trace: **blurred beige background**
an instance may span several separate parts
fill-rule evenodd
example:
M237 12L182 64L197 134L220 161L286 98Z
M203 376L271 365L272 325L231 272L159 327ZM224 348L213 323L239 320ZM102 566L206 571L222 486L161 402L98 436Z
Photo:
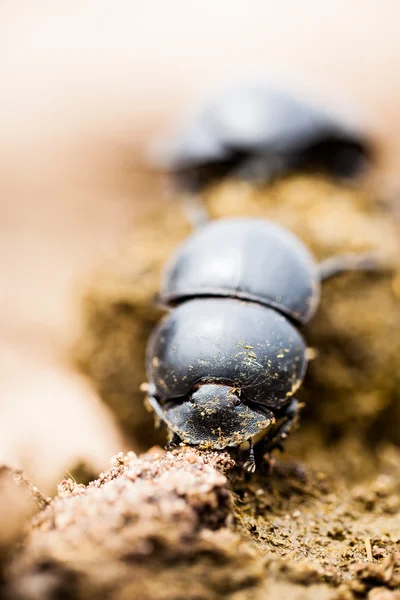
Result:
M65 356L79 328L79 300L77 282L117 245L143 203L160 199L161 188L145 167L145 156L148 141L173 129L190 103L227 77L259 70L298 83L333 105L346 100L361 108L375 133L380 150L380 166L390 177L396 177L400 159L400 3L396 0L301 0L261 1L209 0L85 1L53 2L2 0L0 12L0 461L22 467L47 491L81 456L89 459L97 470L106 467L109 456L123 446L109 414L102 407L88 383L72 371Z

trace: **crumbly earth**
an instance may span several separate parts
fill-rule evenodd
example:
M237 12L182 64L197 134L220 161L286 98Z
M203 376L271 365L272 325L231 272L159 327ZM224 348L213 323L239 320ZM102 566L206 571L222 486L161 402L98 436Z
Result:
M320 259L344 252L378 251L391 267L387 272L347 274L324 284L321 305L315 318L303 331L317 358L311 362L299 399L306 401L302 422L309 430L304 444L298 441L307 450L309 434L315 440L322 437L323 445L350 436L360 438L370 446L385 438L400 443L400 371L397 366L400 353L400 247L399 228L390 206L365 187L352 186L323 176L301 174L278 180L271 185L258 187L240 181L229 181L216 185L205 192L204 200L213 218L244 215L270 218L281 223L296 233ZM152 328L162 314L155 302L163 266L171 253L190 231L181 204L176 201L160 205L137 218L131 236L116 257L96 272L85 290L83 332L75 347L72 359L80 369L91 377L104 401L111 406L136 449L144 449L165 439L154 431L152 415L145 410L140 386L145 380L145 345Z
M307 467L300 461L287 458L284 462L265 463L252 478L247 477L227 453L201 452L189 447L167 452L157 448L139 457L132 453L115 457L111 469L86 486L69 479L60 483L57 496L34 517L23 544L5 565L1 596L7 600L156 599L277 599L283 596L296 599L349 600L364 598L371 600L399 600L400 593L400 450L387 446L376 456L379 466L364 483L356 484Z

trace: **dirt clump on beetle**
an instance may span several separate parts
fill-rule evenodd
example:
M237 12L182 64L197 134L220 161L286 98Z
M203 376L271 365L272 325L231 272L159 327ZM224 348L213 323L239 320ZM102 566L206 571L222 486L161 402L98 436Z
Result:
M284 595L294 599L353 600L364 597L370 600L398 600L400 586L400 501L400 450L390 447L376 457L380 467L368 480L356 485L309 468L295 459L264 463L253 478L247 477L226 452L203 452L187 447L167 452L156 447L144 455L116 455L110 470L86 486L67 479L60 483L57 496L43 507L33 519L22 543L4 568L3 595L8 600L96 599L123 600L140 596L143 600L188 598L277 599Z
M310 362L305 382L297 395L306 405L302 415L302 426L308 426L313 443L318 437L322 445L348 437L360 438L371 447L385 438L400 443L400 372L396 364L400 351L400 311L399 228L389 208L366 189L335 181L328 177L302 174L285 177L267 186L254 186L242 181L225 181L205 191L204 199L212 218L242 215L267 218L283 224L303 240L319 260L345 252L377 251L392 269L379 273L347 273L323 284L321 303L315 317L303 332L315 358ZM145 381L145 347L150 332L163 313L155 303L163 267L176 247L191 232L180 203L177 199L158 206L137 217L131 236L112 260L101 267L85 285L82 335L74 347L72 361L92 379L101 397L113 410L136 449L146 449L150 444L163 441L165 437L154 430L153 417L144 407L141 386Z

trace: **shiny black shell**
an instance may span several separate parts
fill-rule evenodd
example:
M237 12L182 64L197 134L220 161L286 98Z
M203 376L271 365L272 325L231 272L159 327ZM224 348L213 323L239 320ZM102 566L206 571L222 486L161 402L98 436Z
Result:
M303 243L289 231L281 226L263 219L233 218L213 221L198 230L180 246L164 272L160 295L160 299L164 304L172 306L188 298L204 296L225 296L251 300L275 308L298 323L306 323L314 314L318 304L320 295L320 287L316 263ZM257 321L249 326L257 328Z
M165 160L167 168L175 175L177 183L183 187L196 190L214 180L233 174L249 179L267 181L283 172L309 168L329 172L336 176L353 177L363 169L372 155L372 148L364 135L355 124L333 115L283 90L276 89L261 82L237 84L218 95L201 109L188 123L171 147Z
M201 298L187 301L177 307L159 323L150 338L147 350L147 371L151 393L161 405L173 399L186 398L196 384L203 382L228 384L239 389L243 402L263 406L271 410L283 407L301 384L307 365L305 344L301 335L288 319L273 309L251 302L228 298Z

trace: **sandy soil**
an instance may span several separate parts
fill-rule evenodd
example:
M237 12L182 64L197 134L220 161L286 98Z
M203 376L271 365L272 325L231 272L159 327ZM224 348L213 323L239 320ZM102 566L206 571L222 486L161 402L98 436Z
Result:
M145 599L212 598L281 598L283 593L291 598L318 598L351 600L357 598L398 600L400 587L399 526L399 450L391 448L380 454L380 467L362 484L354 485L337 476L310 469L297 460L265 464L250 481L226 453L199 453L189 448L167 453L156 448L150 453L137 458L134 454L115 456L112 468L86 487L70 479L61 482L57 496L46 507L41 506L28 529L21 549L6 553L2 573L2 592L7 599L124 599L140 597Z

